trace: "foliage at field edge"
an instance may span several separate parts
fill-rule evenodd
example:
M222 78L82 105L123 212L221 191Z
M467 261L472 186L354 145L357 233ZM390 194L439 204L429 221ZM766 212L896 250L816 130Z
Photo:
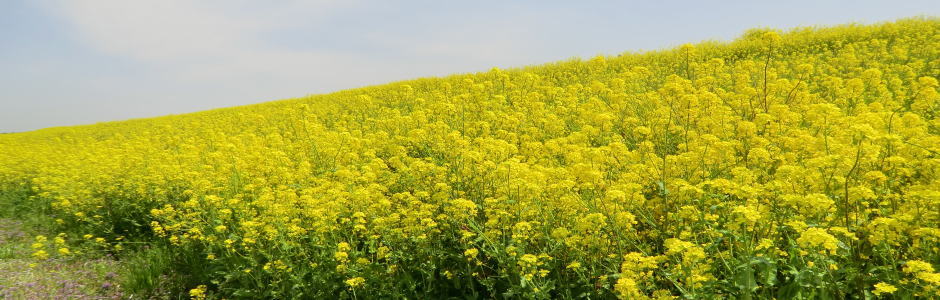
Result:
M661 51L562 62L527 68L414 80L323 95L184 115L51 129L0 136L0 191L30 195L17 205L47 204L66 240L83 240L114 252L134 241L164 244L190 267L190 296L252 298L410 297L583 298L925 298L940 297L940 146L940 19L916 18L881 24L796 29L786 32L756 29L729 43L707 42ZM35 256L70 255L48 249L47 241L37 241Z

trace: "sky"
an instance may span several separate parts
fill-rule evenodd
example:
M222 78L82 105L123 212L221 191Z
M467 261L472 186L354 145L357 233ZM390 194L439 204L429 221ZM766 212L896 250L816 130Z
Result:
M848 1L459 1L359 1L135 0L0 0L0 132L18 132L43 128L176 114L283 99L416 78L525 66L572 58L619 54L626 51L655 50L703 40L732 40L750 28L765 27L785 29L799 26L832 25L854 22L872 23L914 16L940 16L940 0Z

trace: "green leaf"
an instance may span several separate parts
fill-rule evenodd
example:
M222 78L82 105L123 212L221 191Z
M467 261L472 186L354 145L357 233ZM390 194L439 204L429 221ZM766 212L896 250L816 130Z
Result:
M757 276L760 283L767 286L774 286L777 282L777 269L776 265L772 262L763 257L756 257L751 260L752 265L756 266L757 272Z
M749 266L746 266L738 269L734 277L734 283L737 288L749 294L757 290L757 283L755 279L754 274L752 270Z
M777 299L795 299L800 298L801 293L803 288L796 282L794 282L784 286L778 290L777 295Z

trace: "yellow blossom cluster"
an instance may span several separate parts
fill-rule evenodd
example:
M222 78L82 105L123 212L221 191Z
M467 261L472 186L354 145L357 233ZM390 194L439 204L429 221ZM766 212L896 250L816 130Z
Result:
M310 298L444 298L460 294L494 298L832 298L867 295L907 298L939 297L940 225L940 23L936 18L915 18L880 24L776 30L756 29L731 42L704 42L663 50L435 78L427 78L287 100L180 115L0 135L0 191L47 210L71 236L119 249L124 239L164 242L187 261L205 264L207 284L191 287L191 297L277 298L295 294ZM37 238L33 256L41 259L74 254L64 240Z

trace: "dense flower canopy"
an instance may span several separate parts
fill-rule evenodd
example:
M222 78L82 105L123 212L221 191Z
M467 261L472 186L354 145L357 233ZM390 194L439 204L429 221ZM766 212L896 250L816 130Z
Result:
M151 236L201 257L206 266L205 282L193 292L254 297L439 297L464 294L482 297L565 298L776 297L780 298L854 295L940 297L940 179L940 21L923 17L882 24L797 29L786 32L753 29L731 43L706 42L668 50L562 62L527 68L414 80L302 98L174 116L0 135L0 190L30 190L30 201L46 201L61 223L120 246L124 236Z

